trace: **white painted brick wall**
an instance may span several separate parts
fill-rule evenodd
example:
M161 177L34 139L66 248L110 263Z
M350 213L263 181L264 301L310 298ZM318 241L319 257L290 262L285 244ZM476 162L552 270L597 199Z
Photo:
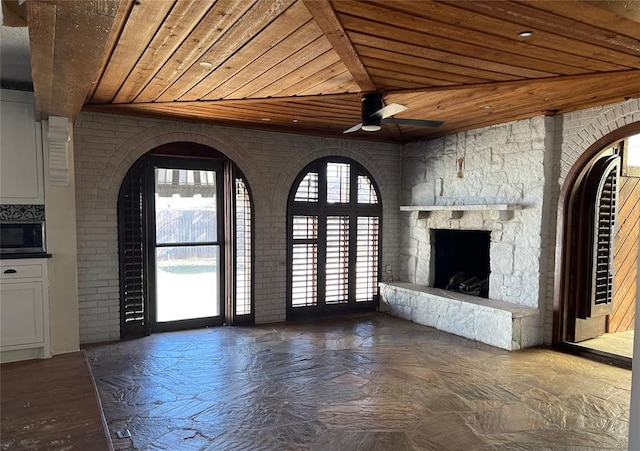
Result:
M513 255L530 252L536 243L539 247L530 263L538 260L538 268L511 276L505 281L514 287L512 297L538 286L540 291L526 299L504 299L526 305L535 304L542 310L545 343L552 342L555 255L558 202L561 187L574 163L592 144L621 126L640 121L640 100L634 99L618 104L585 110L545 119L541 117L457 134L423 143L404 145L402 170L397 146L238 129L101 114L82 114L75 126L78 232L78 249L81 343L119 338L119 310L116 200L121 181L131 164L144 153L161 144L177 140L198 142L218 149L236 162L246 175L254 196L256 216L256 318L258 322L281 321L285 316L286 200L292 181L305 165L317 158L329 155L344 155L362 163L373 175L381 188L384 211L383 246L383 265L391 264L396 278L425 284L427 266L418 256L428 255L430 248L423 221L410 214L398 215L399 204L453 202L463 194L468 202L524 202L529 206L505 226L479 213L466 214L461 220L447 220L443 214L433 215L435 222L446 228L472 227L492 230L492 241L510 243L516 233L525 233L528 243L526 248L510 249ZM462 180L457 178L456 159L465 157Z
M382 264L392 266L394 273L398 273L399 240L398 233L400 166L400 146L367 142L313 137L143 118L91 113L83 113L74 126L77 214L80 335L81 343L119 339L119 288L117 222L117 197L124 176L133 163L145 153L164 143L178 141L191 141L207 145L220 151L236 162L246 176L254 198L255 216L255 280L256 322L263 323L285 320L286 308L286 203L290 188L295 178L308 163L325 156L345 156L357 161L370 171L380 188L383 206L383 225Z

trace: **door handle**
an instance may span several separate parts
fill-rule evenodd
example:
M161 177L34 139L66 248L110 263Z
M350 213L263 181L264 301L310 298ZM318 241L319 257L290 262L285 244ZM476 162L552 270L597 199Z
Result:
M17 270L13 269L8 269L4 271L4 274L13 274L17 273Z

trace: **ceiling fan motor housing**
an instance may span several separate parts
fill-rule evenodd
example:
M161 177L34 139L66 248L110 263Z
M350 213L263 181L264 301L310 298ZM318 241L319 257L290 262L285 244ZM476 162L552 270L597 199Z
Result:
M381 93L377 92L363 94L362 100L362 129L366 131L376 131L380 129L382 118L377 112L383 108L383 98Z

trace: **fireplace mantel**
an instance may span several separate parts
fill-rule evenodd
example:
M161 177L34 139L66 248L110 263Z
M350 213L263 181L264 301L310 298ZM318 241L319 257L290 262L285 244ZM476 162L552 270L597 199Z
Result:
M462 217L464 212L473 211L489 211L492 218L496 220L501 220L505 221L513 218L513 211L522 209L524 205L518 204L503 204L482 204L460 205L435 205L401 206L400 211L419 211L419 219L426 219L431 212L438 211L443 211L450 212L451 219L458 219Z

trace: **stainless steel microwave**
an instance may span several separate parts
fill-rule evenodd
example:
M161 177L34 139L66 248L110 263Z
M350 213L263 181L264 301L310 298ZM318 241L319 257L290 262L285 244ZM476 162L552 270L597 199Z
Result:
M45 238L44 233L45 229L43 221L24 222L22 221L2 221L0 224L0 254L14 254L45 253Z

